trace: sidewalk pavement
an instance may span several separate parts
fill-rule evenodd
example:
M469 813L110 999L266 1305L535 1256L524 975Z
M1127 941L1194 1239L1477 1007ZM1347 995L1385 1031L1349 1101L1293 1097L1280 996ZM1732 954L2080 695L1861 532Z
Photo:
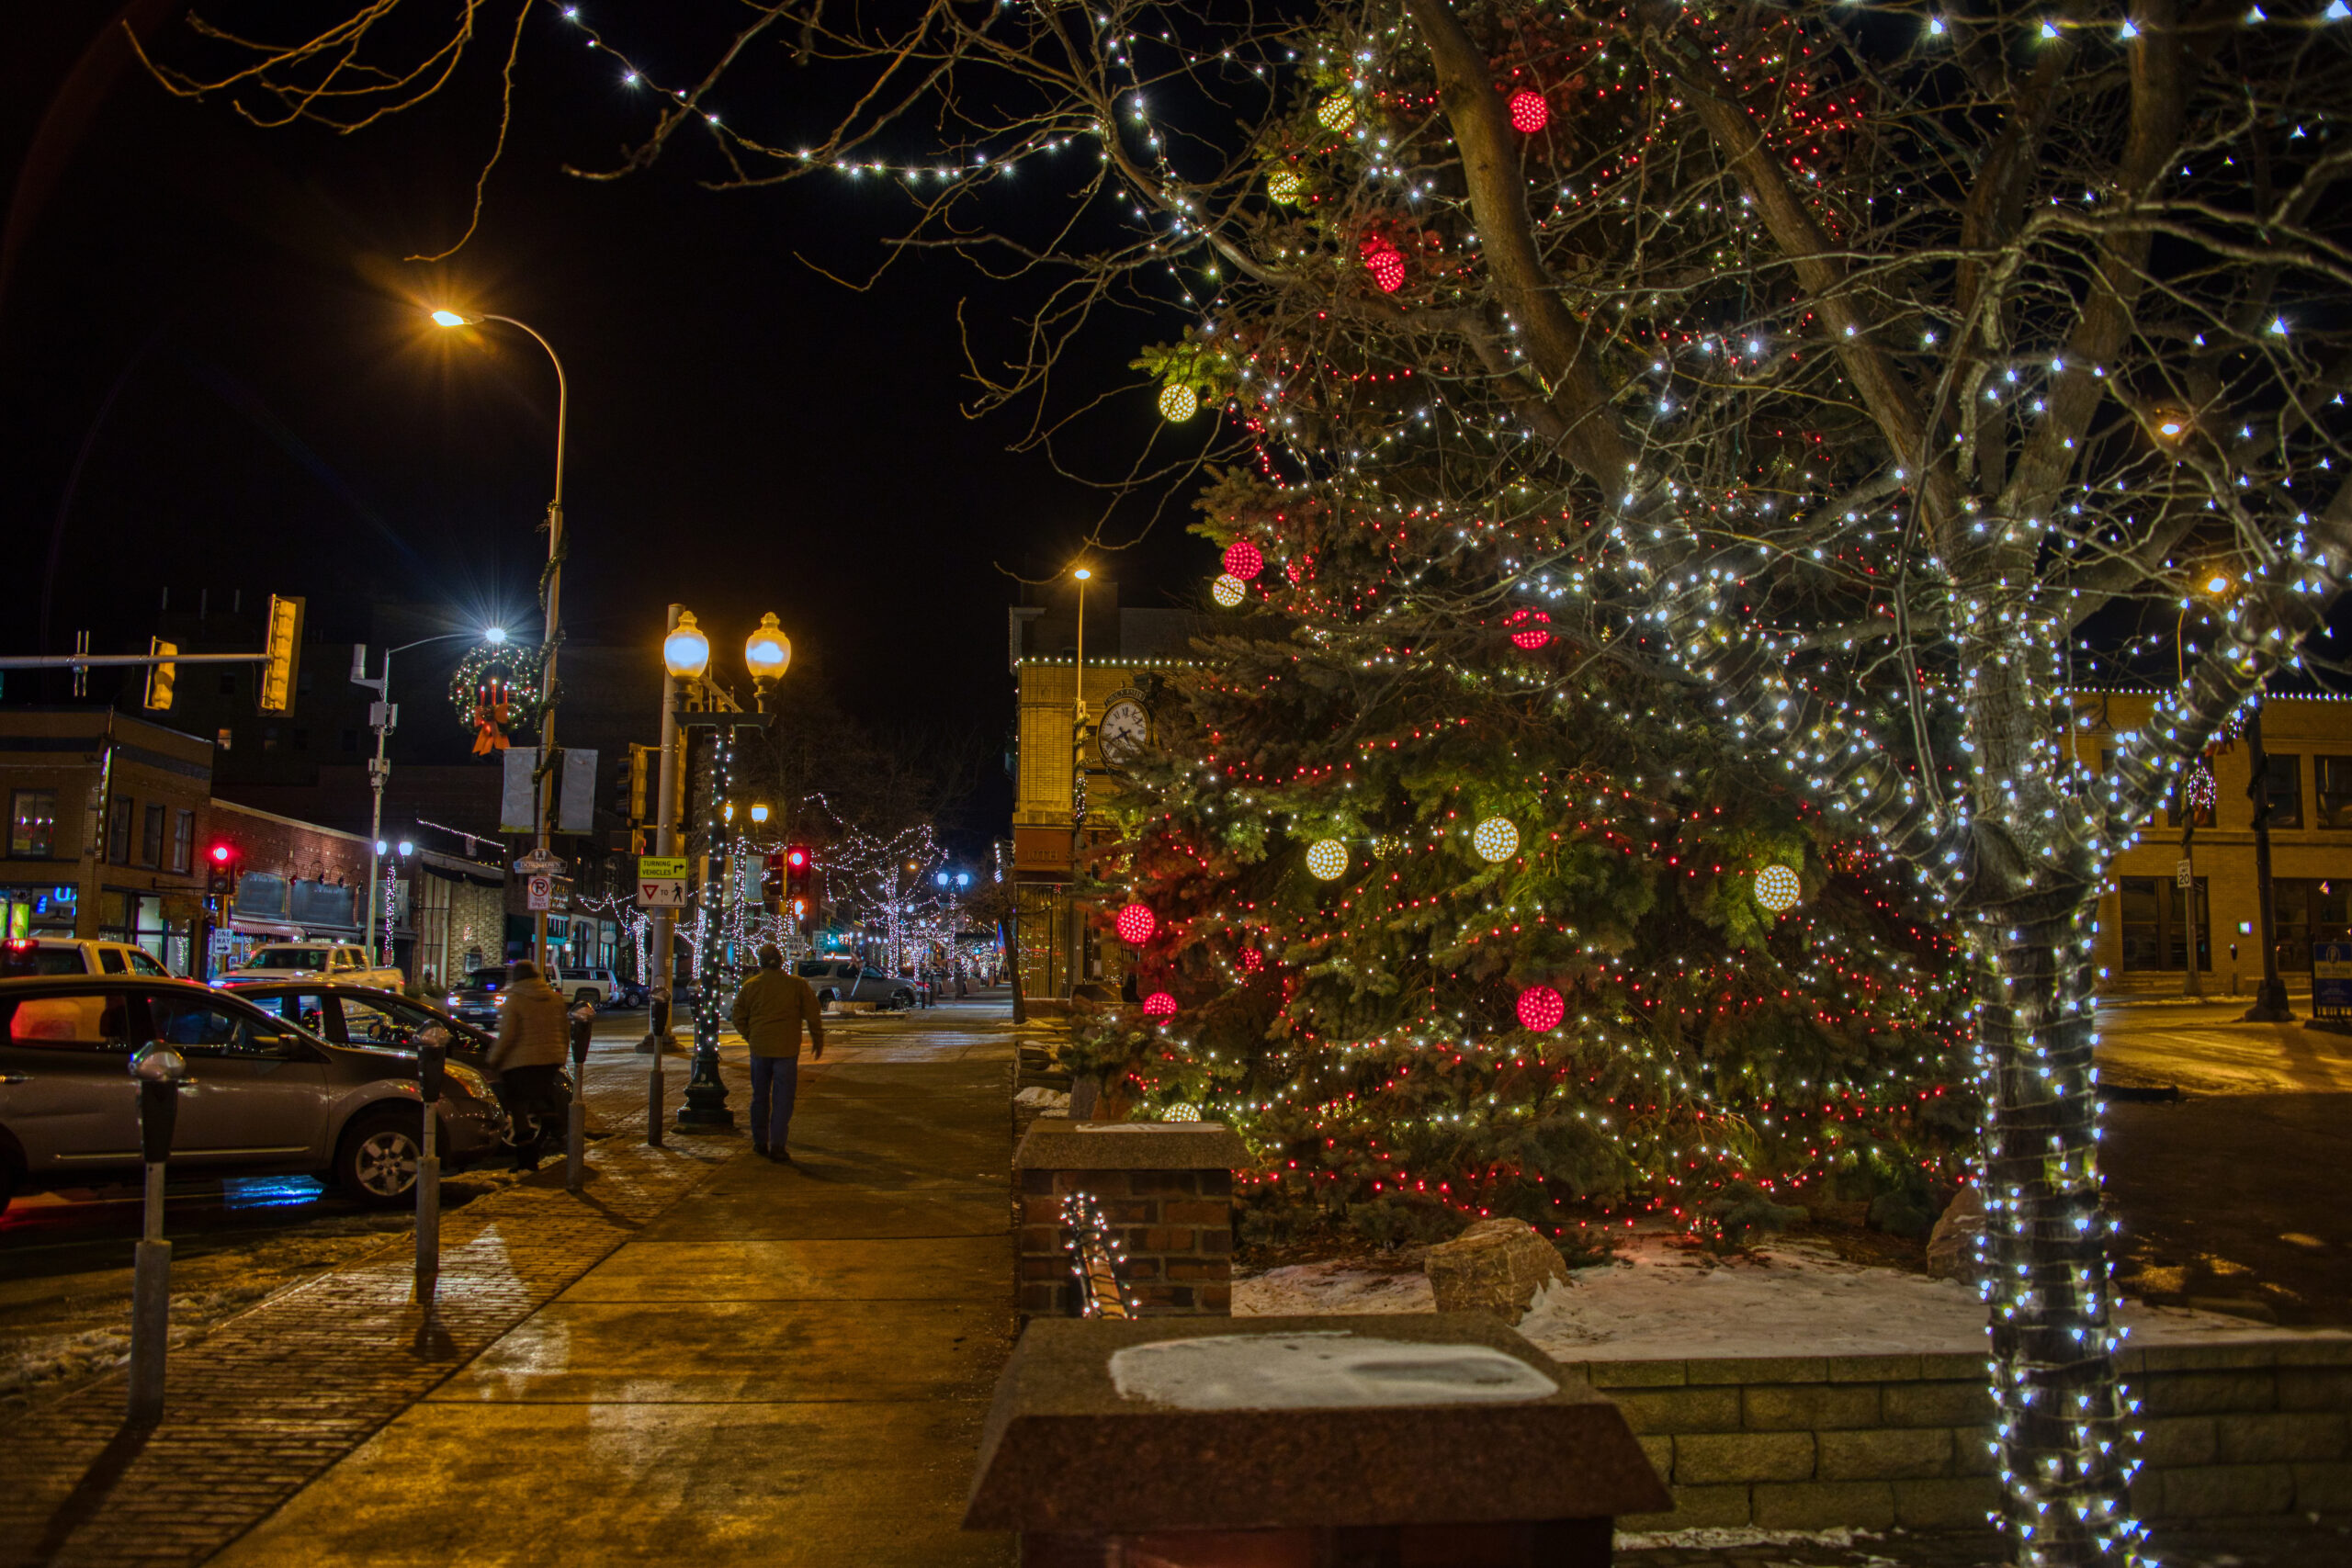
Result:
M837 1043L820 1065L804 1057L792 1168L755 1158L739 1137L734 1156L212 1561L230 1568L283 1564L537 1563L994 1564L1011 1562L1010 1540L957 1529L981 1417L1012 1336L1009 1160L1012 1034L1002 1007L945 1006Z

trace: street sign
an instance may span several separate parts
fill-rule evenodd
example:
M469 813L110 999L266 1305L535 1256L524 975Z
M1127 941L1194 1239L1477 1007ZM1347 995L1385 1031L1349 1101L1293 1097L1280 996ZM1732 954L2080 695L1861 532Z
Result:
M565 862L549 852L535 849L514 863L514 867L519 873L527 875L553 874L565 870Z
M2183 890L2191 889L2194 884L2193 861L2183 859L2177 863L2176 875L2177 887Z
M638 882L637 907L642 909L682 909L685 902L685 881L682 878L646 878L641 876Z
M640 856L638 874L641 880L684 880L688 874L688 858L682 856L670 857Z
M2314 1016L2341 1017L2352 1010L2352 942L2315 942L2312 944L2312 1003Z
M552 878L546 874L535 874L530 877L527 886L528 909L532 912L544 912L551 908L552 894Z

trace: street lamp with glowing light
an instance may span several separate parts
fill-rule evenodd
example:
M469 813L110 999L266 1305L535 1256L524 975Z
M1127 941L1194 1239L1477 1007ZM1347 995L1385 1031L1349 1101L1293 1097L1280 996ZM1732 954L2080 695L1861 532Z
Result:
M700 630L691 612L681 612L677 625L665 638L662 652L666 671L675 680L699 679L707 669L709 661L709 644L707 637Z
M753 804L751 808L751 818L756 824L763 824L769 819L770 808L766 804Z
M790 641L782 630L775 614L768 613L747 640L744 649L745 662L755 682L761 684L782 676L788 667L792 652Z
M445 309L436 309L430 312L430 319L437 324L446 328L451 328L471 324L471 319L458 312Z

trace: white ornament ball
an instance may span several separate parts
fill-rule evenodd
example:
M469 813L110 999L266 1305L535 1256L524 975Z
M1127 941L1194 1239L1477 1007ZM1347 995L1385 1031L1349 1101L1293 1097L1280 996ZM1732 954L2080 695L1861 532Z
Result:
M1163 388L1159 398L1159 411L1169 423L1181 423L1189 421L1198 412L1199 402L1197 393L1191 386L1181 383L1170 383Z
M1343 874L1348 868L1349 855L1345 844L1335 839L1327 839L1317 841L1309 848L1306 856L1307 870L1317 878L1327 881L1335 880Z
M1798 872L1785 865L1772 864L1760 868L1754 875L1754 891L1758 903L1776 913L1784 912L1795 907L1802 900L1803 886Z
M1472 841L1475 852L1488 863L1501 863L1517 852L1521 842L1519 831L1513 822L1506 818L1498 816L1483 819L1474 829Z
M1212 598L1220 607L1232 608L1241 604L1247 594L1247 587L1242 580L1229 573L1224 573L1216 578L1212 585Z
M1353 98L1346 94L1334 94L1324 99L1317 108L1317 118L1324 128L1335 133L1343 134L1354 126L1357 117L1357 107Z
M1299 173L1289 169L1281 169L1270 175L1267 182L1267 193L1270 199L1278 204L1290 205L1298 201L1305 191L1305 179Z

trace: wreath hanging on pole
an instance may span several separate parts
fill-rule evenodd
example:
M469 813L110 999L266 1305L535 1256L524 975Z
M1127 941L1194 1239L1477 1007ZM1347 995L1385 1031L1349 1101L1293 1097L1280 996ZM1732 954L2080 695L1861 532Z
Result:
M470 650L458 665L448 692L459 722L474 733L473 753L481 755L508 749L514 726L530 721L538 710L541 650L537 645L484 644Z

